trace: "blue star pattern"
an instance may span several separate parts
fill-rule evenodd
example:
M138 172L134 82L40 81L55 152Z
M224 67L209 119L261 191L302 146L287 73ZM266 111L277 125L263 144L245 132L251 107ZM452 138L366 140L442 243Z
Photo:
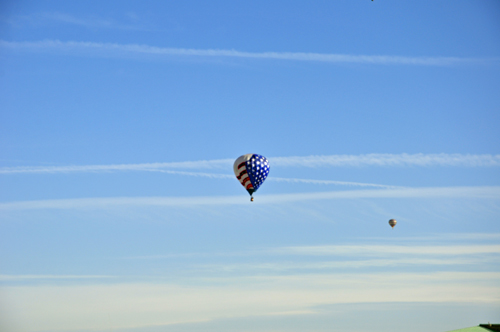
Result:
M270 169L268 160L262 156L257 154L253 154L253 155L250 159L246 161L246 169L248 173L251 182L253 186L255 191L257 190L267 177Z

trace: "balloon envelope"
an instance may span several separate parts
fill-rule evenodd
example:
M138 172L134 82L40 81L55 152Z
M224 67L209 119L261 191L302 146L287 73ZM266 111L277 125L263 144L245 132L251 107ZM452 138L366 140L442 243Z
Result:
M267 177L270 169L268 160L264 157L260 155L256 154L245 154L236 159L234 163L233 168L236 177L249 193L251 195L259 188Z
M389 224L393 229L394 227L397 223L398 222L394 219L390 219L389 222Z

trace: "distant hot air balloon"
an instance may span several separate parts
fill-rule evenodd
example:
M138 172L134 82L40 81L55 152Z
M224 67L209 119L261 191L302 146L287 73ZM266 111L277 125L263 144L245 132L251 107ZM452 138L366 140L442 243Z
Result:
M390 219L389 222L389 224L393 229L394 227L397 223L398 222L394 219Z
M237 178L240 182L245 188L251 196L251 201L253 201L253 194L260 186L264 181L269 173L269 169L270 169L268 160L264 157L260 155L256 154L246 154L237 158L233 166L234 172Z

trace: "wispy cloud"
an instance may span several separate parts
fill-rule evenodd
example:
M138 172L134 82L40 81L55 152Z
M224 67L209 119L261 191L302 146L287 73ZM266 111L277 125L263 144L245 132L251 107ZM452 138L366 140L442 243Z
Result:
M263 256L267 257L276 256L335 256L348 257L352 256L363 257L390 257L395 258L396 256L421 255L428 257L433 256L447 256L446 260L451 256L466 256L482 254L500 254L500 245L493 244L468 244L430 245L410 244L406 245L386 244L388 245L352 244L344 244L342 245L327 245L286 247L268 248L255 250L251 251L217 252L208 253L206 252L158 255L136 256L125 257L122 259L143 259L147 260L158 259L185 258L214 257L232 257ZM422 238L414 237L405 237L406 241L420 241ZM387 239L388 242L395 239ZM413 260L415 256L411 256Z
M35 13L28 15L19 15L10 17L5 21L14 26L30 26L37 27L41 25L54 24L60 24L71 25L94 29L109 29L132 30L143 30L145 29L135 24L117 22L117 20L100 18L95 16L87 17L79 17L67 13L57 12L42 12L40 13ZM135 21L138 18L134 17Z
M385 266L387 267L416 266L420 267L461 265L494 266L500 262L500 244L468 244L428 245L416 244L399 245L391 244L346 244L342 245L325 245L267 248L248 251L244 251L209 253L205 252L173 255L174 254L125 257L125 259L138 260L167 260L179 258L193 261L192 269L214 272L241 272L252 275L258 275L263 271L295 271L295 272L332 269L344 270L357 269L366 269ZM201 257L203 262L212 259L230 261L207 264L196 264Z
M331 63L353 63L368 64L391 65L414 65L437 66L445 66L470 63L487 63L492 61L497 61L500 59L479 59L452 57L419 57L376 55L325 54L321 53L297 52L250 52L222 49L192 49L159 47L147 45L85 42L50 40L30 42L20 42L0 41L0 47L17 50L34 51L52 51L75 52L79 55L82 51L87 52L91 52L95 55L103 55L107 56L120 55L150 55L163 56L220 57L283 60L316 62Z
M362 166L423 166L451 166L474 167L496 167L500 166L500 155L482 154L484 155L462 154L448 154L444 153L436 154L424 154L420 153L416 154L375 154L353 155L330 155L286 157L278 157L272 158L272 165L294 167L340 167L353 166L357 167Z
M294 157L273 157L269 158L272 167L305 167L309 168L328 167L361 167L365 166L386 167L403 167L411 166L428 167L432 166L473 167L495 167L500 166L500 155L425 154L367 154L365 155L337 155ZM202 177L214 179L234 179L234 174L228 174L185 171L186 170L226 170L232 168L233 159L218 159L212 160L154 163L97 165L63 166L29 166L7 167L0 168L0 175L25 174L53 174L76 173L102 173L132 171L149 172L157 172L175 175ZM381 184L343 181L276 177L270 176L267 181L310 184L317 185L328 185L396 189L403 189L405 187ZM365 195L360 192L356 195Z
M273 157L268 158L272 167L360 167L364 166L397 167L413 166L428 167L432 166L457 167L500 167L500 155L485 154L481 155L463 154L406 154L375 154L353 155L330 155L308 156ZM0 174L33 173L58 173L91 172L134 171L152 171L174 169L207 169L214 170L231 169L234 159L218 159L212 160L131 164L93 165L67 166L32 166L6 167L0 168ZM275 181L300 182L307 181L311 183L321 180L275 179ZM212 175L205 172L206 176L219 177L224 177L227 175ZM333 181L339 184L349 182ZM204 176L200 174L191 174L197 176ZM183 174L179 172L171 174Z
M207 173L199 172L189 172L181 171L161 170L153 170L155 171L163 173L178 175L182 175L198 177L202 177L220 179L234 179L235 177L234 175L226 174Z
M292 183L301 183L323 185L351 186L360 187L387 188L402 188L404 187L379 184L368 183L352 182L341 181L325 180L303 179L295 178L291 178L269 177L267 181L283 182ZM198 177L203 177L219 179L235 179L234 175L196 172L175 171L167 170L156 170L154 171L170 174L182 175Z
M49 166L33 167L29 166L23 167L10 167L0 168L0 174L33 173L51 173L98 172L127 171L153 171L167 169L227 169L232 167L233 160L229 159L223 159L219 160L210 160L179 162L153 163L129 164L99 165L66 166Z
M498 264L500 245L464 244L460 242L450 245L367 245L363 244L281 247L245 252L220 253L232 255L251 255L252 259L224 256L232 261L208 263L211 253L203 252L203 259L183 265L184 275L175 277L175 273L165 276L138 275L117 277L85 275L0 275L2 297L9 305L4 307L4 314L13 319L19 327L27 331L52 330L106 330L112 320L114 328L146 330L153 325L169 325L245 317L250 318L260 315L291 315L324 313L322 307L334 304L372 303L377 306L387 303L425 302L426 307L433 303L471 303L475 306L482 304L499 308L500 272L492 270L483 271L481 267ZM378 272L380 267L391 268L391 271ZM68 283L58 279L80 279ZM61 311L65 313L66 320L59 319ZM44 279L54 279L49 282L39 283ZM217 271L212 275L206 271Z
M367 259L322 261L318 262L301 261L293 262L288 261L284 262L253 263L221 264L215 264L202 266L206 271L250 273L257 274L264 272L283 272L292 271L296 273L317 271L318 272L328 270L340 270L344 271L361 270L366 271L366 269L381 267L401 267L405 268L412 267L426 268L433 267L453 266L476 265L476 267L482 265L497 265L500 261L499 257L476 258L448 258L419 258L411 257L413 258L393 259L395 258L381 259Z
M71 285L47 285L2 287L2 298L9 301L3 312L5 316L15 320L20 330L30 331L51 330L92 330L109 328L112 320L114 329L206 321L223 318L249 317L290 312L317 312L317 306L339 303L425 302L430 303L452 302L483 303L498 307L500 274L489 272L439 272L435 273L383 273L361 274L343 273L217 278L185 281L181 283L126 283ZM65 319L60 319L63 312Z
M472 240L481 241L484 243L488 241L495 241L500 240L500 233L450 233L448 234L439 234L429 235L421 237L398 237L396 240L406 243L412 243L416 241L433 242L440 242L438 243L457 241L474 241ZM394 241L395 239L392 237L365 237L364 240L389 241Z
M0 281L10 281L33 280L38 280L59 279L95 279L114 278L113 276L99 275L0 275Z
M500 187L490 186L492 187L436 187L354 190L272 195L261 195L257 204L284 204L302 201L371 198L453 198L463 197L474 198L500 199ZM22 210L45 209L65 209L110 208L118 206L136 207L140 206L187 207L207 205L213 206L218 205L235 205L248 204L247 198L242 200L242 196L214 196L210 197L128 197L94 198L65 199L53 200L24 201L0 203L0 210Z
M283 182L292 183L301 183L323 185L353 186L363 187L384 188L402 188L404 187L370 183L350 182L343 181L321 180L307 179L291 178L269 177L267 181ZM175 171L167 170L151 170L154 171L161 172L169 174L182 175L198 177L203 177L219 179L235 179L234 175L196 172Z
M51 13L45 12L47 13L42 13L31 16L32 20L38 20L53 21L75 25L77 25L92 28L105 28L116 27L117 25L110 20L97 18L82 18L76 17L65 13L55 12Z
M390 245L344 245L322 246L311 246L287 247L275 249L274 252L284 254L307 255L319 256L328 255L368 255L372 256L383 255L389 255L393 256L400 255L450 255L454 256L463 255L490 254L500 254L500 245L479 245L442 245L438 246Z
M367 187L382 188L402 188L404 187L379 184L368 183L350 182L343 181L323 180L304 179L292 178L287 178L271 177L267 180L279 182L296 183L316 184L321 185L329 185L352 186Z
M214 167L215 168L224 165L229 168L230 163L223 160L216 160L211 162L207 161L196 162L176 163L142 164L120 165L100 165L80 166L58 167L21 167L0 169L0 174L38 173L61 173L84 172L100 172L123 171L142 171L157 172L176 175L211 178L212 179L235 179L235 176L231 174L223 174L199 172L191 172L171 170L166 170L161 168L175 168L179 167L194 168L199 168L203 166L206 168ZM388 188L399 188L401 187L380 184L353 182L325 180L319 180L307 179L270 177L268 181L284 182L291 183L300 183L324 185L356 186L361 187Z

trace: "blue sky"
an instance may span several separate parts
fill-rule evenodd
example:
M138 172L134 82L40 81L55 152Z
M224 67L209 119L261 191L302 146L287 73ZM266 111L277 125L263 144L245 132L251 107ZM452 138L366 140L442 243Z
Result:
M0 328L15 331L240 331L257 332L300 331L398 331L403 323L411 331L446 331L500 320L500 135L500 4L496 1L430 1L406 2L376 1L272 1L161 2L157 1L4 1L0 6ZM232 174L232 161L247 152L267 156L271 167L269 177L255 195L254 203ZM393 231L386 222L393 217L399 221Z

